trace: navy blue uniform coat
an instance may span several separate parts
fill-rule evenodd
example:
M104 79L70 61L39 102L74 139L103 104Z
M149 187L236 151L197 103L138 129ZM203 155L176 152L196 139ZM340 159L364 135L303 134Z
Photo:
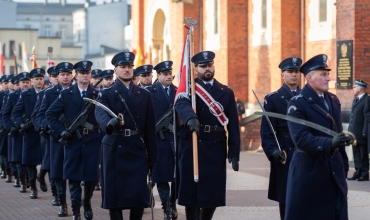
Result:
M40 135L41 155L42 159L41 164L41 169L48 170L50 169L50 143L49 138L45 138L44 136ZM39 111L45 91L50 88L46 88L48 89L41 90L37 95L37 99L34 110L31 116L32 120L34 126L36 131L39 131L40 129L40 125L39 118L37 118L37 115Z
M352 132L355 135L357 142L358 145L367 145L367 141L363 136L363 135L367 135L368 129L368 122L366 117L365 116L364 111L366 111L366 104L369 98L367 93L366 93L356 102L354 98L354 100L352 104L351 111L350 119L348 129L348 131Z
M59 139L57 135L53 133L51 134L49 139L50 163L50 174L49 172L51 178L56 178L63 179L63 170L64 152L64 148L63 144L58 141ZM62 87L58 84L53 87L45 91L44 97L40 106L37 116L36 116L39 126L46 130L48 125L45 114L48 109L51 105L58 97L61 91L62 91Z
M22 154L23 136L22 134L18 132L15 138L8 136L8 161L11 162L18 163L22 163ZM5 104L3 112L3 123L8 133L12 127L16 127L13 122L11 118L11 113L14 107L17 103L21 90L16 90L15 92L9 93L8 99L6 103Z
M175 181L179 183L178 204L185 206L193 207L208 208L221 206L225 206L226 180L226 158L237 158L239 161L240 149L240 129L238 121L238 115L233 91L228 87L219 83L216 79L214 81L213 87L210 93L215 100L223 106L225 115L229 118L229 123L227 124L228 134L228 140L226 137L226 132L201 132L198 138L199 182L195 183L193 179L193 164L192 141L191 134L183 124L177 132L179 139L178 163L179 169L179 178ZM198 118L200 124L214 126L223 127L219 122L215 116L210 113L209 109L203 101L197 95L196 102L196 115L192 109L190 100L186 98L181 98L176 101L175 108L181 120L185 125L190 118ZM205 84L200 79L196 79L197 83L206 88Z
M3 122L2 115L3 110L8 96L8 91L1 91L0 94L0 133L0 155L7 157L8 153L8 136Z
M115 208L144 207L149 207L149 197L147 187L147 162L157 162L157 147L155 131L155 121L152 97L148 91L137 86L131 83L129 87L130 89L131 99L128 94L128 91L120 80L116 80L112 87L101 91L101 95L97 100L112 110L115 114L124 113L124 123L123 129L127 129L136 130L132 120L121 101L119 94L124 98L135 120L139 130L143 132L142 137L145 143L143 144L138 135L128 137L112 135L105 135L102 141L101 173L102 173L101 183L102 187L102 203L101 207L106 209ZM102 108L96 107L95 114L98 122L102 130L106 132L106 126L112 117L105 111Z
M31 116L33 112L36 103L37 97L37 93L33 87L21 92L17 103L12 111L12 119L16 127L20 128L20 124L25 122L27 120L31 120ZM41 154L40 135L36 131L34 127L33 127L28 130L23 132L23 136L22 159L22 164L29 165L37 165L41 163ZM25 118L22 118L23 113L25 116Z
M152 178L153 182L174 182L175 157L174 140L174 133L167 131L163 133L165 139L161 141L159 134L157 134L158 156L158 162L153 172ZM155 121L157 122L164 113L169 109L170 105L174 103L174 99L177 89L177 87L173 85L170 86L170 96L167 95L164 90L162 85L158 82L153 85L145 88L152 93L154 107Z
M63 178L64 179L80 181L98 181L99 179L98 162L100 154L100 138L99 131L92 132L90 131L86 134L82 134L81 130L82 139L78 139L76 134L74 133L72 138L69 141L69 147L64 147ZM71 123L73 120L83 108L85 102L82 98L79 90L77 84L76 84L62 91L58 97L49 108L46 112L46 118L54 133L55 137L59 137L62 132L66 130L66 129L59 121L60 114L64 113L67 122ZM87 90L86 97L94 100L97 96L97 92L90 84ZM98 126L95 117L93 110L88 116L87 121L94 126Z
M347 206L347 194L348 190L346 180L347 173L349 168L347 155L344 147L332 155L331 150L332 137L320 131L292 122L288 122L289 130L294 143L300 149L307 153L295 151L289 168L286 203L286 220L310 220L314 219L319 220L324 220L335 219L336 199L336 195L339 193L344 197L340 203L341 208L340 219L348 219ZM319 107L326 109L324 103L310 86L307 83L299 95L291 99L288 109L288 115L293 117L300 118L337 131L342 133L342 127L340 101L334 94L327 92L323 93L330 107L329 113L333 118L337 127L336 130L333 123L323 111Z
M266 118L262 117L260 133L262 146L267 157L270 162L270 174L268 196L269 199L276 201L282 204L285 204L286 190L289 165L293 155L294 149L294 144L292 140L289 136L289 131L286 119L285 120L269 117L270 121L276 133L281 149L285 151L287 155L287 159L284 165L280 162L275 161L273 154L274 150L279 150L274 136ZM286 115L288 104L293 95L287 84L283 84L281 88L275 92L271 93L265 97L264 106L265 111L278 113ZM279 135L279 133L283 133L288 135ZM297 92L299 93L300 89L298 87Z

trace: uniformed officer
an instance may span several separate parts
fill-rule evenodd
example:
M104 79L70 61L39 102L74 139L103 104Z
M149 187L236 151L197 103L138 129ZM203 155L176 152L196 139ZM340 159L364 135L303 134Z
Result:
M347 173L349 168L347 156L345 150L345 144L350 140L342 133L342 127L340 101L334 94L328 92L330 79L329 75L330 69L327 65L327 55L321 54L311 58L300 67L300 71L304 74L307 83L302 89L300 94L292 98L288 105L287 115L303 119L325 127L339 133L333 137L318 130L312 129L300 124L288 121L288 126L290 134L296 147L295 151L291 160L288 176L286 200L286 220L307 219L348 219L347 194L348 190L346 180Z
M12 174L11 169L9 165L8 158L8 140L7 142L8 136L5 127L3 126L2 115L2 111L8 96L9 92L9 86L12 86L10 82L9 81L15 76L13 75L3 75L0 79L1 87L2 85L2 90L0 93L0 154L1 168L2 170L1 174L1 178L5 178L7 183L11 183L12 181ZM16 182L19 179L15 179ZM18 176L16 173L15 171L16 176Z
M139 76L139 82L137 85L140 87L144 87L144 88L148 86L152 85L152 79L153 77L152 72L153 66L151 65L144 65L137 67L135 70L135 74L138 78Z
M91 85L96 85L94 84L100 80L100 73L103 71L100 69L96 69L92 70L92 76L90 82ZM100 88L101 86L101 84L100 84L95 88Z
M103 78L102 82L101 83L101 84L103 88L103 89L107 89L107 88L111 87L114 82L113 76L114 72L114 70L110 69L102 71L99 75L100 78Z
M158 162L153 172L153 183L157 183L157 187L164 211L164 220L171 219L177 219L176 201L174 172L175 168L175 151L173 130L171 124L161 128L161 132L157 133L158 157ZM166 112L172 110L177 87L172 84L172 61L163 61L155 66L154 68L157 72L158 81L151 86L145 87L151 92L153 99L154 109L156 124ZM152 69L151 65L137 67L136 72L137 70L143 83L151 83ZM171 113L168 117L172 118L173 114ZM143 87L149 84L142 84ZM169 182L171 183L171 189L169 184Z
M50 135L49 141L50 143L50 169L49 176L55 181L55 185L57 190L58 197L60 202L60 209L58 213L58 217L65 217L68 213L66 198L66 181L63 177L63 172L64 150L63 144L58 141L59 140L58 136L50 127L45 117L45 113L51 105L58 97L61 91L67 89L71 84L72 78L73 64L68 62L62 62L55 67L55 71L58 77L58 83L52 88L45 91L44 97L40 106L39 111L37 115L37 119L40 125L40 129L41 129ZM66 124L64 115L58 115L61 124ZM58 205L58 200L54 201L54 197L52 203L54 205Z
M154 109L151 95L148 91L139 87L132 82L133 74L133 62L135 58L134 54L130 52L122 52L115 55L112 60L117 79L111 88L103 90L99 96L98 101L108 107L116 114L122 113L124 116L124 126L120 125L121 120L118 118L114 118L106 112L101 107L96 107L95 114L100 127L106 134L102 141L102 159L101 163L102 195L102 208L109 209L110 217L111 220L122 220L122 209L130 209L130 219L134 220L138 220L142 219L144 207L149 207L149 199L146 176L148 167L151 171L157 161L157 147L155 129Z
M214 77L215 70L214 61L215 54L210 51L203 51L193 56L191 59L195 66L195 70L198 77L195 81L201 88L209 94L208 101L212 96L214 101L219 103L218 109L224 109L224 116L221 118L228 118L228 122L219 118L210 112L210 108L214 111L213 104L204 102L198 95L196 99L196 114L192 109L190 100L186 97L177 99L175 103L175 108L183 124L180 127L177 132L179 146L178 155L179 177L178 182L179 186L178 199L178 204L185 206L185 210L187 219L199 219L198 208L201 208L200 215L200 219L211 219L217 206L225 206L226 178L226 157L232 163L233 170L238 172L238 165L240 150L240 131L235 100L233 91L228 87L218 82ZM198 183L194 182L193 166L192 135L193 130L198 133L199 179ZM228 138L223 126L220 121L225 125L227 122Z
M76 73L77 83L67 89L62 91L59 96L49 108L46 112L46 118L55 136L68 141L68 146L64 146L64 154L63 179L68 179L74 220L80 219L80 213L82 189L80 185L81 181L85 181L83 202L84 210L84 215L86 219L93 219L93 214L91 204L91 200L93 193L95 182L99 180L98 167L98 161L100 153L100 141L99 128L97 124L93 110L88 115L87 122L93 126L90 130L82 125L78 126L78 130L73 132L67 129L59 120L59 115L64 114L65 119L68 123L72 123L79 113L86 105L83 99L85 97L92 99L96 99L98 94L95 89L90 85L91 75L91 71L92 61L81 61L72 66ZM77 132L80 132L82 138L79 138Z
M49 80L51 84L51 87L56 86L54 85L58 84L58 75L55 70L55 66L51 66L53 67L49 67L47 71L47 72L49 76Z
M274 118L270 118L271 125L275 129L272 131L266 118L263 116L261 123L260 135L261 135L262 146L267 157L270 162L270 175L268 197L270 199L279 202L280 218L284 220L285 212L285 200L287 180L289 166L294 150L294 145L290 136L287 122L284 120ZM283 60L279 65L282 72L281 74L284 82L280 89L265 96L264 103L264 107L265 111L278 113L282 114L286 114L288 104L291 98L300 92L299 84L300 80L300 75L299 68L302 63L302 59L295 57L290 57ZM281 151L279 148L273 133L275 130ZM282 161L286 161L286 163L282 165ZM285 153L287 157L285 160Z
M5 107L3 111L3 120L6 128L9 133L8 144L8 156L11 168L14 174L16 169L21 183L19 192L26 193L26 188L30 187L29 183L29 179L27 173L27 166L22 163L23 153L23 137L22 133L19 130L12 119L12 111L16 105L20 96L21 91L24 91L29 89L31 85L30 82L30 74L27 72L22 72L17 75L13 77L11 81L14 86L14 92L10 92Z
M37 99L37 94L43 89L45 70L41 68L34 68L30 73L32 88L22 91L22 92L17 103L12 111L12 118L15 126L19 128L23 135L22 158L22 164L27 165L29 178L31 185L31 191L30 198L35 200L38 196L38 193L36 185L37 171L36 166L41 163L41 152L40 137L38 133L33 125L31 118ZM44 185L43 192L47 188Z

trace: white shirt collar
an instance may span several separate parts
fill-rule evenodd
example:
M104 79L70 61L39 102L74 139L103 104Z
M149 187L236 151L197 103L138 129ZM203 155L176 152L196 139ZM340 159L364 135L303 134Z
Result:
M207 82L203 80L201 80L205 83L204 84L210 83L213 87L214 81L214 79L212 79L212 80Z
M87 87L85 90L80 88L79 86L78 88L80 92L80 95L82 95L82 91L86 91L87 93Z
M361 97L365 95L365 93L362 94L356 97L359 99L363 98Z

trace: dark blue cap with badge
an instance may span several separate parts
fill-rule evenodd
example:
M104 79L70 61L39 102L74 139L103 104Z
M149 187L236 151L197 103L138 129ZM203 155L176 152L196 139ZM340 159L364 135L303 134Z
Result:
M74 64L73 69L77 72L86 72L90 71L93 64L91 61L81 61Z
M19 81L30 80L30 73L26 72L22 72L17 75L18 77L18 79Z
M365 81L358 79L355 80L355 84L356 86L365 87L366 88L367 87L367 83Z
M45 70L41 68L36 68L32 70L31 69L30 76L31 78L40 77L44 77L45 73Z
M135 54L131 52L120 52L113 57L111 61L112 65L117 66L123 64L133 64L133 63L135 59Z
M302 63L302 59L295 57L291 57L284 59L279 65L279 67L283 73L286 70L299 70L300 67Z
M135 75L137 76L142 75L146 75L152 72L153 68L153 66L151 65L142 65L138 67L135 70L134 76Z
M215 53L211 51L203 51L196 54L191 58L191 62L193 62L195 66L199 65L200 64L205 64L212 63L215 57Z
M47 73L51 75L52 76L57 76L58 74L55 69L55 66L51 66L53 67L49 67L47 71Z
M99 76L102 71L101 69L95 69L93 70L92 71L92 78L94 78L101 77Z
M163 72L167 72L172 70L172 66L173 62L171 61L164 61L159 63L154 67L154 71L155 69L157 73Z
M3 82L8 82L15 76L12 74L8 75L3 75L0 79L1 84Z
M107 70L105 70L100 73L99 77L105 78L109 78L113 77L114 71L115 70L109 69Z
M18 84L19 82L19 76L21 75L17 74L19 75L15 75L15 76L11 78L10 82L13 84Z
M63 63L59 63L55 68L55 72L56 71L58 75L59 73L60 72L68 72L72 73L73 68L73 64L68 62L61 62Z
M313 57L307 61L303 64L302 65L299 70L306 76L310 71L315 70L326 70L330 71L331 70L327 65L327 55L323 54L320 54Z

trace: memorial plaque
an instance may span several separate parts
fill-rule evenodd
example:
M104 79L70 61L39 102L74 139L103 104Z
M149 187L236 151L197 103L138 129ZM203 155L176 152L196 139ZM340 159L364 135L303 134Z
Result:
M337 89L349 89L353 88L353 40L348 40L344 41L337 41Z

